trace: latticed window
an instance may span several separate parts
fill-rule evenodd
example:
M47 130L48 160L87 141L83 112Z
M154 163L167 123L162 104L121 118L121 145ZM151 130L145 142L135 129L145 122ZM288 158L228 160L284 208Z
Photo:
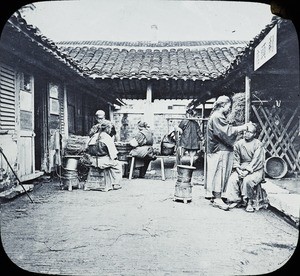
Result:
M16 115L15 117L16 112L15 87L15 71L11 68L5 65L0 64L0 69L0 130L14 130L16 125Z

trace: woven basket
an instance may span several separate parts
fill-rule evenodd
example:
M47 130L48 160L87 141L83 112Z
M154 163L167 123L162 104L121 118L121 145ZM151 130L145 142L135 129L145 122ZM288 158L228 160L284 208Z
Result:
M115 142L115 145L118 151L118 160L121 161L128 161L128 157L130 150L131 152L132 147L129 143L123 142Z

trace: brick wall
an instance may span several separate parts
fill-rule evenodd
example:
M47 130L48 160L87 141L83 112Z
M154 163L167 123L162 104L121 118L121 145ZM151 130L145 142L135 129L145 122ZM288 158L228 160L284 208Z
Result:
M163 136L168 133L172 131L175 125L178 125L181 119L171 119L174 118L184 118L184 114L180 113L176 114L168 114L158 113L154 115L154 129L152 129L154 136L154 143L159 144ZM124 139L122 134L124 131L124 126L122 129L122 120L124 113L119 112L113 114L113 119L117 133L117 141L128 141L137 131L137 124L139 120L144 120L144 113L126 113L128 117L128 125L126 128L128 135L128 139Z

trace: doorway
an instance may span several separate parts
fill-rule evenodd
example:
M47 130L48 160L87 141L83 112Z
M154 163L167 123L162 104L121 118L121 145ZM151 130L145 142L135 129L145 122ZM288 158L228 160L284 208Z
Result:
M47 153L48 145L47 147L48 141L48 133L47 129L48 123L48 112L47 95L48 91L47 86L47 82L41 78L37 77L35 79L34 107L35 121L34 129L35 133L35 170L40 170L47 171Z

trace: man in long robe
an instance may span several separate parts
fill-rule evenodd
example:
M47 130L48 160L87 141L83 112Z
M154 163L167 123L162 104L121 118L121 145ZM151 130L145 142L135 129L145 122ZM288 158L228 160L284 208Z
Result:
M216 101L207 124L207 176L205 186L206 193L204 197L213 201L213 206L225 210L229 210L229 206L224 202L227 183L229 177L232 169L233 159L233 145L236 140L238 133L246 129L246 125L238 126L233 126L228 123L226 118L231 108L231 101L229 97L225 96L220 96Z
M256 130L257 129L256 124L250 124L244 134L244 138L236 142L234 146L234 152L233 171L228 181L228 187L226 195L228 201L233 203L240 205L246 205L246 211L250 212L254 211L253 205L256 204L258 210L262 205L267 203L266 193L261 187L261 183L264 178L264 168L265 152L261 141L255 138Z

